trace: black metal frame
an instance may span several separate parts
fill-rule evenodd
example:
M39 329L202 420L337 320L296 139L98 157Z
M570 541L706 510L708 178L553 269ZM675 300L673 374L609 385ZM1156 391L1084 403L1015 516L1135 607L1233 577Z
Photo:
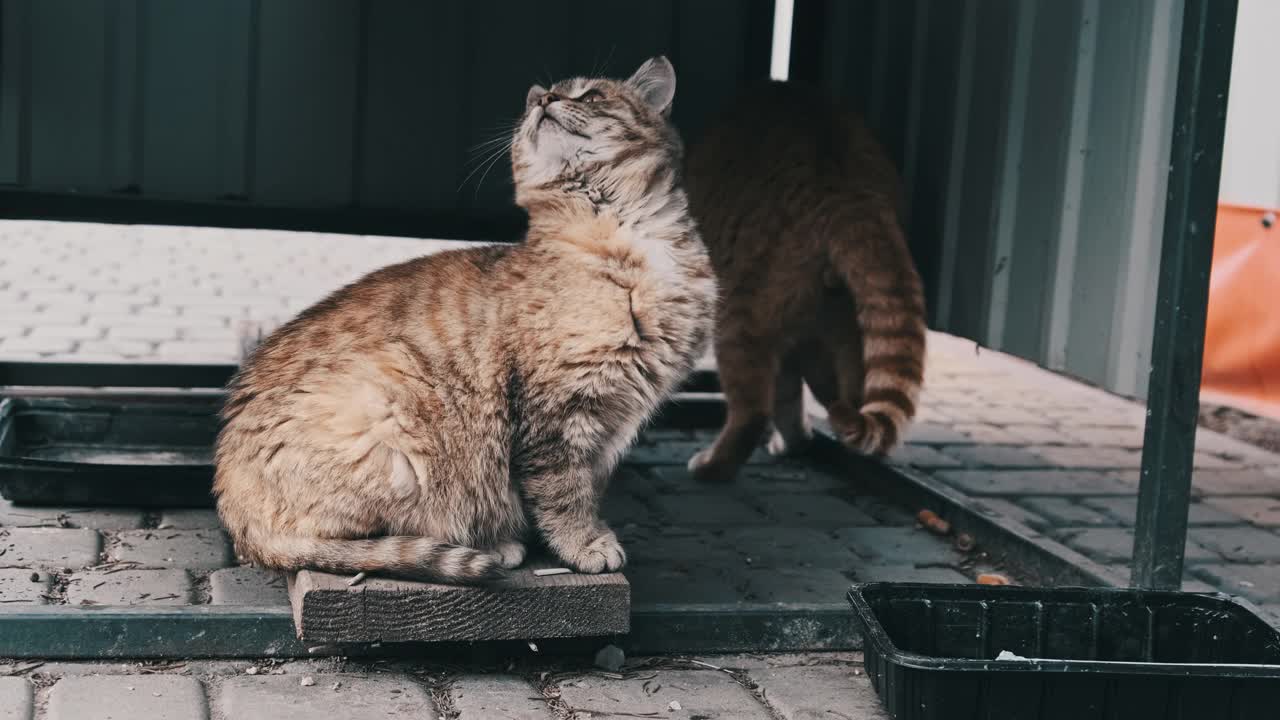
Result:
M1154 333L1131 583L1138 588L1179 589L1182 581L1192 476L1207 305L1237 4L1237 0L1186 0L1183 17L1168 187Z

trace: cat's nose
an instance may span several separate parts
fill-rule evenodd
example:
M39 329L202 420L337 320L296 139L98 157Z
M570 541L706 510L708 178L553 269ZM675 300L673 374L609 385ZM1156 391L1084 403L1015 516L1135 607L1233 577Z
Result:
M539 104L544 108L554 102L561 100L561 97L552 92L546 92L539 100Z

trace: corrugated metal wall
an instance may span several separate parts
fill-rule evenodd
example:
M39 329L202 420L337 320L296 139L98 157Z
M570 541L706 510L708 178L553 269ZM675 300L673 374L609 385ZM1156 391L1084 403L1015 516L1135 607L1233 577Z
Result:
M649 54L668 52L680 77L675 116L688 137L746 81L768 73L772 1L491 0L427 3L414 0L221 0L212 3L129 0L0 0L0 204L5 186L91 196L113 193L244 206L343 208L482 217L511 213L508 171L502 163L479 184L470 148L498 134L502 123L516 117L530 82L602 68L624 75ZM902 167L911 194L911 240L927 282L934 325L1128 394L1143 395L1148 367L1182 0L796 0L792 77L818 81L862 107Z
M1143 395L1146 386L1161 235L1182 0L797 0L791 77L816 80L860 106L902 166L911 199L911 239L929 288L934 325L1126 394Z
M219 0L215 2L122 0L0 0L0 186L83 194L121 193L191 201L245 203L296 208L350 207L415 211L510 211L509 168L502 162L479 184L482 170L466 180L477 159L471 148L504 132L503 125L519 116L527 88L536 81L595 71L625 76L652 54L668 53L680 75L676 120L691 132L748 78L767 76L773 1L483 0L424 2L417 0Z

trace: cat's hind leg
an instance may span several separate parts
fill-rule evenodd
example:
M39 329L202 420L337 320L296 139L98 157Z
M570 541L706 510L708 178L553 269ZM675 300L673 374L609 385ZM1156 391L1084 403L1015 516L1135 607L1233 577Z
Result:
M784 365L776 378L773 417L773 430L766 446L772 456L785 456L803 451L812 439L812 429L809 424L804 407L804 387L800 368L789 362Z
M734 323L723 323L716 341L716 358L728 410L725 424L714 442L691 458L687 467L696 479L703 482L727 482L733 480L740 468L760 444L767 429L774 404L775 387L779 364L773 340L734 330Z

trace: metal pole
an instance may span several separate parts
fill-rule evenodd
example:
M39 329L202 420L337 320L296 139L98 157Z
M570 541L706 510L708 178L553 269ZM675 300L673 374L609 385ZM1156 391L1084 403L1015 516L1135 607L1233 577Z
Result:
M1176 589L1181 587L1190 496L1208 292L1236 14L1237 0L1185 0L1156 312L1131 583L1139 588Z

